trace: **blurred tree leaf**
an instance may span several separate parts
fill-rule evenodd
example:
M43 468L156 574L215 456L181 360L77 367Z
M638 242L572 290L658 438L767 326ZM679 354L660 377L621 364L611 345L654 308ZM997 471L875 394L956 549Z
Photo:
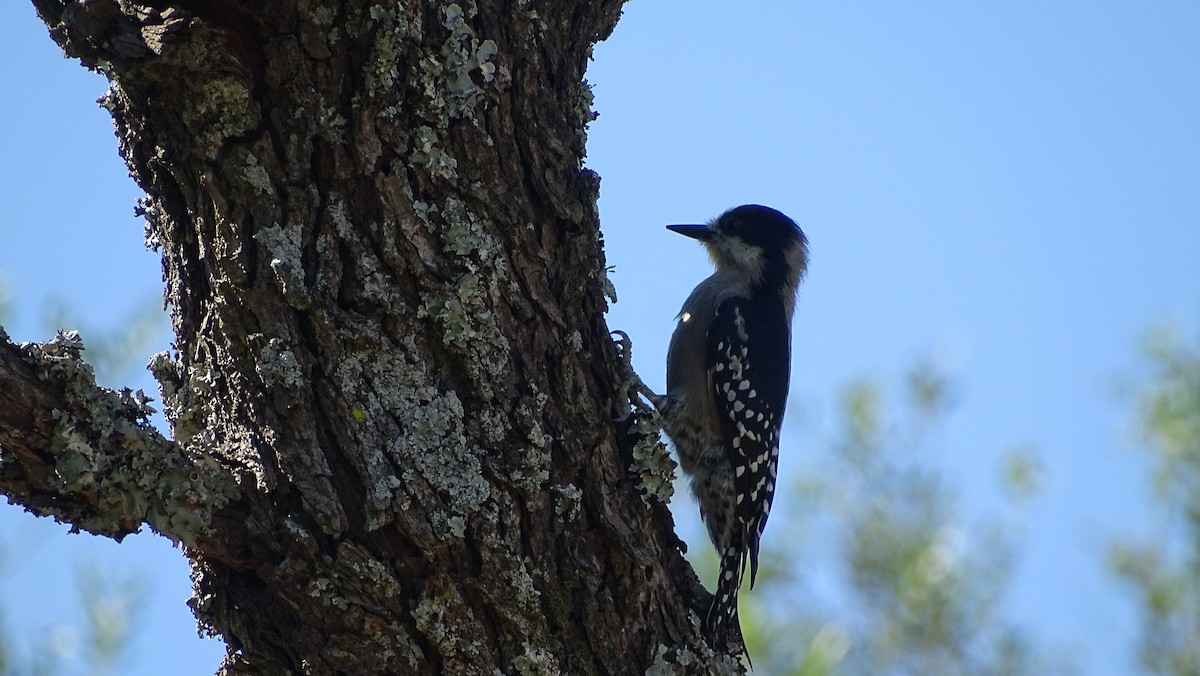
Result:
M43 675L50 676L66 673L90 673L96 675L121 673L120 665L126 658L138 615L145 606L146 590L140 574L117 575L94 564L86 564L77 571L76 578L83 613L81 626L65 622L59 622L32 632L30 627L24 627L24 642L14 643L17 636L5 618L8 614L0 615L0 674ZM4 551L9 552L12 548L5 546Z
M1160 511L1160 521L1137 539L1127 538L1111 544L1108 561L1113 572L1132 590L1141 616L1140 661L1147 673L1168 676L1200 676L1200 335L1186 342L1175 327L1165 325L1150 331L1143 347L1152 374L1137 394L1138 424L1140 435L1153 467L1153 494Z
M105 571L94 565L86 565L78 572L77 581L86 619L87 657L94 674L118 673L116 668L132 638L139 609L144 607L147 591L140 577L135 575L114 577L109 571Z
M2 276L0 276L0 326L6 322L10 312L11 293L6 282Z
M1044 469L1041 462L1036 453L1032 448L1026 445L1017 447L1006 453L1003 459L1002 470L1002 484L1010 498L1022 503L1032 500L1041 492L1044 482Z

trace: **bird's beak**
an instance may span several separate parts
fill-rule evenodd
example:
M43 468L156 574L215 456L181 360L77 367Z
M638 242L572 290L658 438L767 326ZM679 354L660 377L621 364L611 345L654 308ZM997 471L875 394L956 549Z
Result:
M667 229L682 235L704 242L711 240L714 233L707 225L667 225Z

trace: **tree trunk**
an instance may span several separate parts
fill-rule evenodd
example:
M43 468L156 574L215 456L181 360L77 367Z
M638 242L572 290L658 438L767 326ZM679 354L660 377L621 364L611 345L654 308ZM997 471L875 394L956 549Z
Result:
M71 334L42 345L12 346L0 331L0 489L32 510L117 539L145 524L183 544L195 572L193 607L203 627L228 641L224 673L644 673L694 672L735 663L706 649L690 612L708 601L686 562L655 483L671 465L653 439L618 422L621 372L604 318L607 283L595 204L599 178L581 166L591 99L583 74L593 44L613 30L621 1L339 3L34 1L65 53L108 76L113 86L101 102L114 116L124 157L144 191L148 243L161 252L177 351L152 359L173 439L165 440L148 427L144 400L96 388Z

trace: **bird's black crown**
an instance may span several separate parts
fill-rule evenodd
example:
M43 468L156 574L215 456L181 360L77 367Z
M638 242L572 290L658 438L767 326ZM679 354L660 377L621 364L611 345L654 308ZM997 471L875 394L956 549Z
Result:
M767 251L781 251L796 243L805 239L804 234L794 221L779 211L765 206L751 204L736 207L725 212L709 227L724 236L734 236L751 245L758 246Z

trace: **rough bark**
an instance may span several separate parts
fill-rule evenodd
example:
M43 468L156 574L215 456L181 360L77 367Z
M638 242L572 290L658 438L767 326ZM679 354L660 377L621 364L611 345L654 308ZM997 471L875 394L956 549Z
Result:
M34 0L39 12L66 53L108 76L113 86L101 102L114 116L123 155L146 196L147 241L161 253L177 351L152 359L174 440L164 440L145 424L142 399L96 388L70 335L44 345L0 345L0 405L0 489L31 510L118 538L145 523L182 543L195 571L194 609L203 627L228 641L224 673L640 673L655 665L663 673L738 667L705 649L689 611L708 601L683 559L657 484L668 461L650 441L617 422L620 371L603 317L607 285L595 202L599 178L581 166L591 98L582 76L593 43L613 30L621 2L176 3Z

